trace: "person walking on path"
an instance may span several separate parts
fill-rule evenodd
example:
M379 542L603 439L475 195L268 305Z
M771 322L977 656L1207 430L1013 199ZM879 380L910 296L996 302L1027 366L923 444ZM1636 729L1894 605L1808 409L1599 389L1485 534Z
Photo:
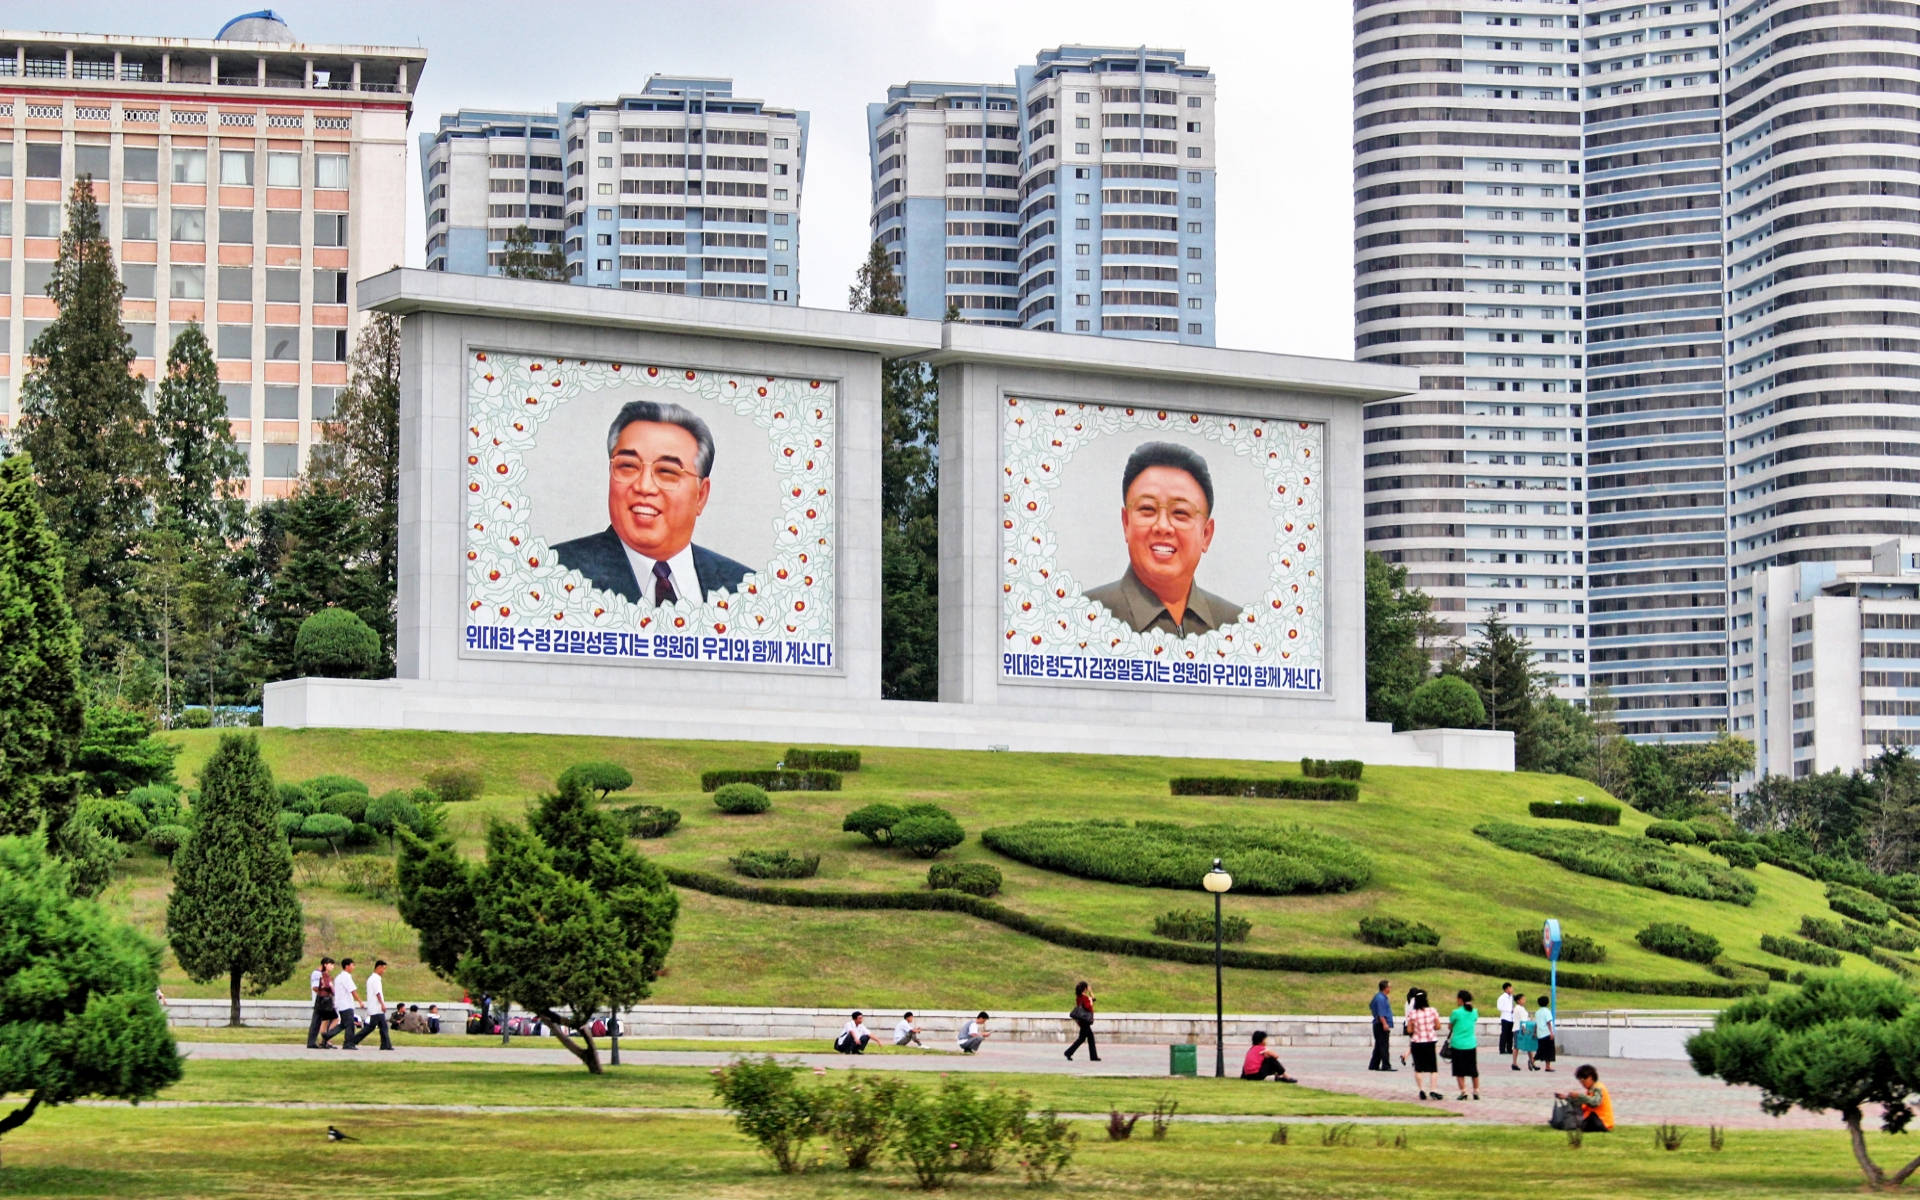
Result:
M1243 1061L1241 1080L1253 1081L1270 1079L1281 1083L1297 1083L1296 1079L1287 1074L1284 1067L1272 1049L1266 1044L1267 1032L1258 1029L1251 1035L1251 1043Z
M343 1047L350 1050L354 1049L353 1040L357 1002L357 987L351 972L354 960L350 957L342 959L332 981L333 998L338 1024L322 1036L320 1043L322 1048L331 1048L333 1036L344 1034Z
M915 1020L912 1011L905 1012L894 1030L894 1046L912 1046L924 1048L919 1036L921 1029Z
M310 973L310 992L312 1011L306 1042L307 1049L320 1049L318 1040L324 1029L330 1025L334 1016L331 973L332 960L331 956L323 956L318 967Z
M986 1038L992 1035L985 1027L990 1015L985 1011L980 1011L976 1018L966 1023L959 1035L957 1043L963 1053L971 1054L978 1051Z
M1391 1061L1390 1044L1393 1011L1391 1005L1389 980L1380 980L1377 991L1370 1003L1373 1049L1368 1069L1372 1071L1396 1071Z
M1544 997L1534 1016L1534 1020L1538 1045L1534 1059L1544 1071L1552 1073L1557 1055L1556 1034L1556 1017Z
M390 1036L388 1013L384 998L383 971L387 964L384 960L377 959L368 978L367 985L366 1005L368 1016L357 1034L349 1038L343 1048L355 1050L377 1026L380 1036L380 1051L390 1051L394 1049Z
M1437 1100L1442 1098L1438 1088L1438 1046L1440 1019L1438 1011L1431 1006L1427 994L1422 990L1415 989L1409 996L1414 1006L1407 1020L1412 1066L1419 1098L1423 1100Z
M872 1031L864 1025L864 1013L856 1009L834 1042L834 1048L837 1052L845 1054L863 1054L873 1040Z
M1479 1017L1473 1006L1471 993L1463 989L1457 995L1459 1006L1449 1015L1451 1060L1451 1071L1458 1091L1457 1100L1468 1099L1468 1084L1471 1080L1472 1099L1480 1100L1479 1088L1480 1083L1477 1059L1477 1025Z
M1514 1055L1514 1030L1515 1022L1512 1012L1515 1001L1512 983L1503 983L1501 992L1496 1001L1499 1019L1499 1038L1497 1052L1500 1056Z
M1525 1006L1526 995L1516 993L1512 1013L1514 1028L1513 1070L1520 1070L1519 1059L1523 1052L1527 1058L1526 1070L1530 1071L1537 1070L1534 1058L1538 1045L1536 1027Z
M1078 1026L1078 1037L1065 1052L1066 1059L1070 1061L1083 1043L1088 1049L1089 1062L1100 1062L1093 1028L1094 1018L1094 998L1088 982L1080 981L1076 986L1073 1006L1068 1017Z
M1596 1068L1589 1064L1584 1064L1576 1070L1575 1076L1581 1087L1573 1091L1556 1094L1556 1098L1580 1105L1578 1129L1582 1132L1607 1133L1614 1129L1614 1114L1609 1091L1599 1080Z

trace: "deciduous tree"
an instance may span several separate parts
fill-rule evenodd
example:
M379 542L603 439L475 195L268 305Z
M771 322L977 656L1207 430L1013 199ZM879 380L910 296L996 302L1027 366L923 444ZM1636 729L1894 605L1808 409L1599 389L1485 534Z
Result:
M307 484L331 484L350 502L361 529L354 542L362 549L349 564L367 569L377 584L379 602L372 612L353 607L380 636L386 661L392 663L397 598L398 542L399 409L401 358L401 319L385 313L375 313L360 332L350 360L348 384L337 399L335 415L309 460Z
M1440 623L1431 616L1431 599L1422 590L1406 588L1407 567L1389 562L1376 552L1368 551L1365 562L1365 641L1367 685L1367 720L1393 723L1397 728L1407 728L1406 706L1411 696L1431 672L1428 645L1438 633Z

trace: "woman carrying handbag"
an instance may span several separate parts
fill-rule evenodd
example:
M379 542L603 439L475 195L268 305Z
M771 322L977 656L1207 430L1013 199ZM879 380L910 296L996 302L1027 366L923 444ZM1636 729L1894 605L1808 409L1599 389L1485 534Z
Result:
M1078 1028L1078 1037L1065 1052L1065 1057L1070 1061L1083 1043L1088 1048L1089 1061L1096 1062L1100 1061L1093 1029L1094 1013L1094 998L1088 982L1080 981L1076 986L1073 1007L1068 1015Z

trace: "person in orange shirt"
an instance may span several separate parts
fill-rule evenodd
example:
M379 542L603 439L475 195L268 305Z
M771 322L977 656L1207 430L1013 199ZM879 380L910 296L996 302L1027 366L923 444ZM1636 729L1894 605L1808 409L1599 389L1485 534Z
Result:
M1557 1098L1580 1104L1581 1118L1579 1129L1583 1132L1611 1132L1614 1127L1614 1114L1608 1089L1599 1082L1597 1070L1591 1065L1581 1065L1574 1074L1583 1089L1557 1094Z

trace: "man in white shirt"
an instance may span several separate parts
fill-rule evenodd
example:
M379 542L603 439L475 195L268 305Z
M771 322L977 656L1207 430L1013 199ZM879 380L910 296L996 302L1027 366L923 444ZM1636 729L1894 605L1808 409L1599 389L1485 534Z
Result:
M338 1023L335 1028L321 1038L320 1045L324 1048L331 1048L332 1038L337 1035L344 1034L343 1047L350 1050L354 1048L355 1010L357 1006L357 986L351 971L354 961L351 957L342 960L333 981L334 1002Z
M328 1020L323 1011L323 990L329 1000L331 996L330 984L323 985L327 967L334 963L330 956L323 956L318 967L310 973L310 996L312 1011L306 1044L309 1049L320 1049L318 1040L321 1028Z
M863 1054L873 1039L872 1031L864 1025L864 1014L856 1009L851 1015L850 1019L836 1039L834 1045L837 1052L849 1054Z
M986 1038L992 1036L985 1027L990 1015L982 1010L974 1020L968 1022L963 1028L958 1039L959 1048L965 1053L972 1054L978 1050Z
M386 965L385 960L376 960L368 980L366 1003L368 1015L359 1032L345 1044L345 1048L354 1050L377 1026L380 1036L380 1050L393 1051L389 1033L389 1023L384 997L383 971Z
M911 1011L904 1013L894 1032L894 1046L922 1046L919 1036L921 1029L914 1019L914 1015Z
M1512 1013L1514 1003L1513 994L1513 985L1509 982L1503 984L1502 990L1496 1002L1499 1016L1499 1039L1497 1053L1501 1055L1513 1055L1515 1048L1514 1025Z

